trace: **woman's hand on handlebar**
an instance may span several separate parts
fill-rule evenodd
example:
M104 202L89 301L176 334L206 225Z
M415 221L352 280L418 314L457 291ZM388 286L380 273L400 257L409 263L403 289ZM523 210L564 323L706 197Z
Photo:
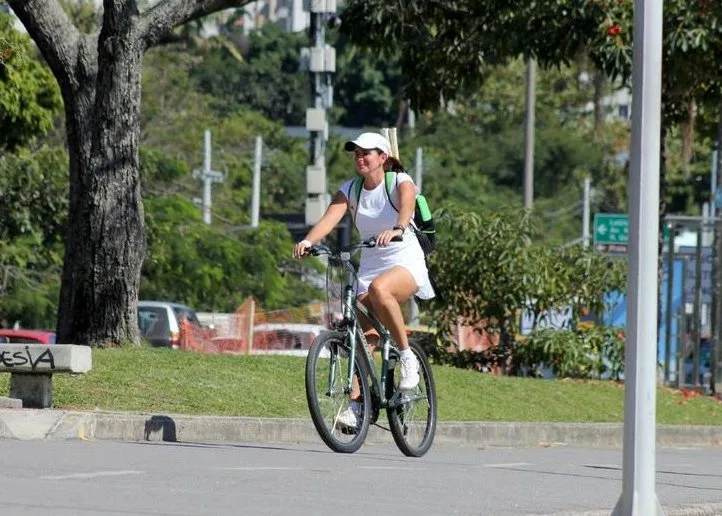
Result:
M376 238L376 245L382 247L387 245L393 241L401 241L403 236L403 232L399 229L395 230L392 229L379 233Z
M293 252L293 259L299 259L307 256L312 245L308 240L303 240L297 243L294 247Z

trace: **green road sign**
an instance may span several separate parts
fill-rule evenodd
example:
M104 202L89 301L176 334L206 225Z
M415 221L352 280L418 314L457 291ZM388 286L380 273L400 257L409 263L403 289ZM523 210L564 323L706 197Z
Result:
M626 245L628 241L629 223L627 214L612 214L596 213L594 219L594 232L593 237L595 245L600 244L619 244Z

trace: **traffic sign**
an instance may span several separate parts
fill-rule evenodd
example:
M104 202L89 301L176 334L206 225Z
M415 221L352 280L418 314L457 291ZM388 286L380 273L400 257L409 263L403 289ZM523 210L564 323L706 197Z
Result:
M629 226L628 215L624 214L618 214L596 213L594 219L594 233L593 237L595 246L602 244L609 245L622 245L626 246L628 242L628 238Z

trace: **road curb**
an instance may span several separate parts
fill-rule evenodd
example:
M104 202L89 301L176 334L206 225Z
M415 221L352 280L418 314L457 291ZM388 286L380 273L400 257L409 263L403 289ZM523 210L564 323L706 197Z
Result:
M719 516L722 512L722 503L704 503L702 504L691 504L683 506L664 506L663 509L666 516ZM584 511L567 511L534 515L530 516L609 516L611 510L607 509L602 510Z
M0 408L10 408L17 409L22 408L22 400L20 399L13 398L0 396Z
M234 417L92 411L70 411L51 409L0 409L0 438L27 440L36 439L58 440L77 439L103 439L141 441L197 442L202 441L227 442L310 443L319 443L320 440L310 419ZM439 422L434 443L461 446L485 447L490 446L513 447L562 445L621 448L623 441L623 424L487 422ZM705 426L661 425L656 428L658 446L722 446L722 426ZM386 422L382 419L378 425L371 428L366 442L382 444L393 442L389 433L385 430Z

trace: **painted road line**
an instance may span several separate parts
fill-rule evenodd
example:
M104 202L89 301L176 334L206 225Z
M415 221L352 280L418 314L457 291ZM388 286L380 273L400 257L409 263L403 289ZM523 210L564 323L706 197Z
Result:
M62 475L53 475L41 476L40 479L49 480L85 479L116 476L133 475L140 475L145 473L144 471L130 470L126 470L122 471L104 471L84 473L78 473Z

